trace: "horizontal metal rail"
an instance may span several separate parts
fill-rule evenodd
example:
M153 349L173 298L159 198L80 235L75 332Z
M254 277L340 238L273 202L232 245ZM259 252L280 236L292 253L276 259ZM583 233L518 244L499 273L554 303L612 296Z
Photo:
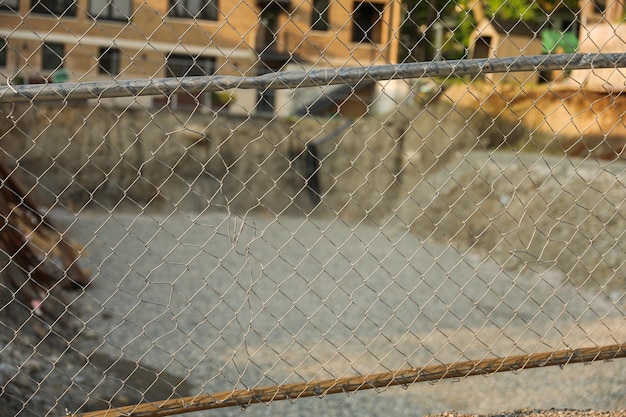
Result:
M221 91L235 88L246 89L281 89L342 84L354 85L364 80L383 80L440 77L526 71L592 69L626 67L626 53L598 54L584 54L562 54L512 57L508 58L472 59L410 63L377 66L311 70L307 71L286 71L248 77L230 76L209 76L173 78L124 80L71 83L55 83L24 85L10 85L0 88L0 103L82 99L168 95L180 92L195 93L213 91Z
M192 397L173 399L160 402L148 403L74 415L71 417L159 417L210 409L238 406L245 407L255 403L266 403L272 401L294 399L340 393L352 393L356 391L400 385L409 385L413 383L488 374L557 365L561 366L573 363L582 363L626 357L626 343L608 346L584 348L480 360L428 366L421 368L413 368L370 375L263 387L246 390L230 391L212 394L205 394Z

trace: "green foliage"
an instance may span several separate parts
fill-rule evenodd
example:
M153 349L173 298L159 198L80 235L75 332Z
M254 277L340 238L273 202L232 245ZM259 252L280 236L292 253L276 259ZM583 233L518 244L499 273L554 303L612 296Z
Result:
M484 0L485 10L488 17L497 17L509 20L522 20L535 22L539 22L545 18L545 16L560 8L567 8L574 12L579 9L578 0L540 1L518 0ZM467 2L467 0L462 1Z
M519 20L534 21L543 14L541 9L538 3L534 1L520 0L485 0L485 9L487 16L491 17L496 16L503 19L510 20Z
M432 29L433 24L437 21L453 15L457 4L448 0L402 0L403 11L400 32L401 48L399 60L404 61L408 60L417 61L425 59L430 59L433 47L429 34Z
M579 0L568 0L552 1L542 0L537 2L542 11L546 13L550 13L555 10L561 8L567 8L573 12L579 11Z
M211 101L213 105L221 107L226 106L232 103L236 98L233 94L226 91L221 91L217 92L211 92Z
M453 33L453 39L461 45L465 46L466 48L469 44L470 35L476 24L475 20L473 16L467 8L463 8L463 12L458 14L458 25L456 29Z
M468 46L470 34L477 24L471 10L472 0L458 0L454 1L436 0L402 0L403 9L402 24L400 31L401 48L399 61L431 59L432 55L432 24L438 20L457 21L450 38L444 41L444 56L456 58L462 50ZM579 11L578 0L542 0L538 1L524 0L482 0L485 15L489 18L496 17L509 20L524 20L529 22L540 23L551 13L560 8L566 8L574 12Z

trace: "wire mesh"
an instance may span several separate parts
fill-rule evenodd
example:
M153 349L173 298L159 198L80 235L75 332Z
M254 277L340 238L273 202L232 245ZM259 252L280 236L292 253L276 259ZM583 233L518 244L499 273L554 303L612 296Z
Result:
M624 271L624 136L624 5L617 1L600 2L271 0L211 1L176 0L0 0L0 142L2 274L0 278L0 414L14 416L69 415L166 415L220 408L229 416L257 402L271 406L246 410L255 414L359 413L409 415L446 411L493 412L522 407L626 409L624 360L626 340ZM611 361L586 367L575 364Z

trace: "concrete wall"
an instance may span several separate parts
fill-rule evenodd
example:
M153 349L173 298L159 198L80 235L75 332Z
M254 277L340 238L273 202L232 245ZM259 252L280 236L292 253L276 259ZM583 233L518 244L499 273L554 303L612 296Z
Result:
M59 202L65 206L80 207L86 204L111 207L121 200L130 205L176 205L187 210L203 210L207 205L228 206L239 212L258 210L280 213L284 210L307 212L313 209L311 197L306 188L305 148L309 142L318 140L346 122L340 118L325 120L303 118L291 123L286 119L267 119L242 115L186 114L164 110L155 115L134 106L118 114L110 108L90 108L79 102L62 108L40 105L35 108L15 108L17 125L1 138L0 145L8 156L4 162L19 168L21 181L35 185L43 203L50 205ZM426 110L420 106L388 116L364 117L317 148L321 164L319 178L324 199L318 210L344 214L352 218L374 218L389 210L389 196L397 191L399 174L433 163L434 156L477 143L476 132L466 130L464 116L446 106L437 105ZM408 167L406 151L412 156ZM440 116L448 122L439 125ZM428 140L429 146L418 145Z
M154 114L133 108L117 114L110 109L68 105L63 108L43 106L13 108L13 123L0 124L0 145L4 153L3 162L15 169L14 173L33 190L43 205L81 212L86 205L95 210L125 209L137 212L184 213L228 209L238 214L339 216L349 223L365 221L380 225L392 222L401 234L410 231L423 238L448 242L462 250L471 248L497 260L503 266L519 267L519 262L548 263L561 268L574 283L585 283L591 278L600 283L617 273L626 272L618 234L603 233L600 240L598 230L623 230L626 216L620 206L623 199L624 163L576 159L511 151L519 147L532 146L536 129L526 130L517 123L509 125L483 112L452 105L443 101L405 106L388 117L365 117L341 130L344 121L303 118L296 121L202 114L191 115L164 111ZM318 145L320 202L316 207L306 184L307 173L306 146L334 132L332 139ZM10 107L3 107L3 114L10 114ZM562 120L562 112L553 115Z

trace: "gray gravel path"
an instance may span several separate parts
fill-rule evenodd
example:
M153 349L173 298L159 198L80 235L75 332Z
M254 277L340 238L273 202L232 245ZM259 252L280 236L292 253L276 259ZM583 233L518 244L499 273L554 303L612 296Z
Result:
M70 226L69 234L87 246L83 265L92 270L93 284L72 303L84 327L70 344L39 322L21 326L18 339L0 330L0 339L4 360L0 375L7 388L0 401L11 416L58 415L78 409L86 411L143 401L308 380L332 378L462 360L622 342L626 339L623 299L615 302L594 288L576 289L554 271L542 271L528 265L519 270L504 270L475 253L460 253L447 245L421 241L396 224L379 228L367 225L349 225L330 219L239 217L216 211L198 217L181 213L171 216L87 211L77 216L55 211L56 222ZM455 410L462 413L492 413L529 407L537 409L565 408L603 410L626 410L626 359L611 362L540 369L461 380L392 388L380 393L372 391L248 407L245 415L386 415L411 416ZM195 415L241 415L241 409L223 409ZM19 403L28 397L25 410Z
M88 330L77 342L80 352L97 351L97 357L140 363L147 371L165 372L185 380L186 385L162 390L162 398L301 381L314 378L330 378L469 359L616 343L626 340L624 308L594 289L576 289L555 272L526 268L508 272L472 253L461 254L445 244L423 243L397 225L380 228L365 225L349 226L339 221L282 217L277 219L230 216L220 212L195 217L183 214L171 216L96 213L88 212L75 219L58 215L66 222L75 221L70 233L86 245L95 282L80 300ZM348 397L343 395L249 407L247 415L319 414L418 415L454 410L468 413L485 413L529 407L609 410L626 409L626 360L612 362L523 371L519 374L505 374L390 389L383 393L365 392ZM198 415L238 415L240 410L229 409L202 413ZM138 384L137 391L144 390L142 378L131 378L126 385Z

